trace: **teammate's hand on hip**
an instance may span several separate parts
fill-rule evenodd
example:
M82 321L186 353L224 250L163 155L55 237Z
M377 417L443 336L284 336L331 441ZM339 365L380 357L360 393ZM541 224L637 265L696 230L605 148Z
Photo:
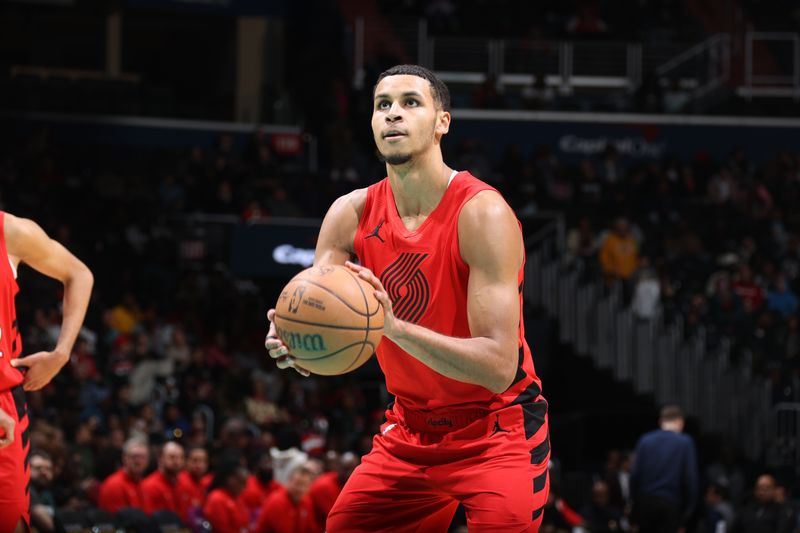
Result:
M14 442L15 434L15 427L16 423L15 419L8 414L4 410L0 409L0 433L4 433L0 437L0 449L7 447Z
M49 383L52 379L69 360L69 354L65 354L61 352L55 351L49 352L44 351L19 358L14 359L9 363L15 368L27 368L23 383L23 389L27 391L33 391L41 389Z
M290 355L288 348L277 335L277 331L274 322L275 310L271 308L268 312L267 317L270 323L268 333L265 342L265 347L272 358L276 360L277 367L281 369L292 368L302 375L306 377L310 375L309 371L301 367L296 365L296 359Z
M383 333L387 338L392 339L399 320L393 315L392 302L388 295L379 278L369 269L360 265L347 261L345 265L374 287L374 295L384 309L384 322Z

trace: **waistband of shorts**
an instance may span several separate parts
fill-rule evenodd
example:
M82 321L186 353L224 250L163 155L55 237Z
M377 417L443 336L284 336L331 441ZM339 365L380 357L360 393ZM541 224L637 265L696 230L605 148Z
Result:
M475 421L488 416L491 412L486 409L472 409L424 411L411 410L396 402L392 406L393 411L406 426L416 431L444 433L463 428Z

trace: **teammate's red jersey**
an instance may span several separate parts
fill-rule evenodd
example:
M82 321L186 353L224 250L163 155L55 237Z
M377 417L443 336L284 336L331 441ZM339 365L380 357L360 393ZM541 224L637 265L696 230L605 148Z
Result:
M208 488L212 482L213 476L210 474L205 475L198 481L191 476L188 471L184 470L178 474L177 482L178 488L178 513L187 524L191 522L192 514L202 509L205 502Z
M114 514L122 508L128 507L143 508L143 499L140 481L136 481L130 478L124 469L120 468L104 480L100 486L98 500L98 507L103 510Z
M15 306L15 297L19 290L8 256L4 233L5 219L5 213L0 210L0 391L8 390L22 383L24 377L21 371L10 366L10 361L20 355L22 349L21 340L18 329Z
M318 533L324 529L316 520L310 498L307 494L301 501L296 503L289 495L286 489L282 487L270 495L263 504L254 533Z
M330 511L343 488L339 480L339 476L337 472L328 472L319 476L313 483L309 493L309 496L313 506L316 519L318 523L324 524Z
M388 177L369 187L365 204L354 241L355 250L361 264L373 271L381 280L391 299L396 317L451 337L470 338L467 309L467 294L469 267L461 257L458 234L458 218L463 206L478 193L493 188L465 171L455 174L438 205L418 229L411 231L406 229L398 213ZM535 373L532 357L524 337L523 319L520 314L519 337L519 366L513 383L504 393L496 394L481 386L462 382L443 376L409 355L390 340L384 338L376 349L377 357L386 377L387 389L395 396L400 407L412 411L477 409L494 411L519 400L523 391L526 402L536 399L541 391L541 384ZM518 274L521 314L523 273L522 266Z
M266 485L260 482L256 476L252 474L248 476L245 488L239 497L245 504L252 515L257 515L268 496L277 489L281 488L281 484L271 479Z
M180 510L178 503L178 486L177 482L173 483L158 469L142 480L141 486L141 491L143 499L143 509L146 513L151 514L159 510L168 510L178 514Z
M249 531L249 513L245 505L240 498L232 496L226 489L218 488L210 492L203 508L203 514L211 525L213 533L245 533Z

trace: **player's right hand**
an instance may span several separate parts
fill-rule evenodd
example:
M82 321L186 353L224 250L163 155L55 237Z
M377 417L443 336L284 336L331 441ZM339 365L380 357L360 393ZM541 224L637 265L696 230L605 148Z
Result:
M272 358L276 360L277 367L281 369L292 368L302 375L306 377L310 375L309 371L301 367L296 365L296 359L290 354L288 349L278 336L274 322L275 309L269 309L267 316L270 323L268 333L265 342L265 347Z
M0 449L7 447L14 442L16 420L3 410L0 409Z

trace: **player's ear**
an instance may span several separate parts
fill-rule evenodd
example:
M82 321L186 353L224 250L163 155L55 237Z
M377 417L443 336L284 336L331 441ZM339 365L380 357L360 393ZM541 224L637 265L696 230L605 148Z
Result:
M448 133L451 120L450 112L441 110L437 114L437 118L435 132L440 136L444 135Z

